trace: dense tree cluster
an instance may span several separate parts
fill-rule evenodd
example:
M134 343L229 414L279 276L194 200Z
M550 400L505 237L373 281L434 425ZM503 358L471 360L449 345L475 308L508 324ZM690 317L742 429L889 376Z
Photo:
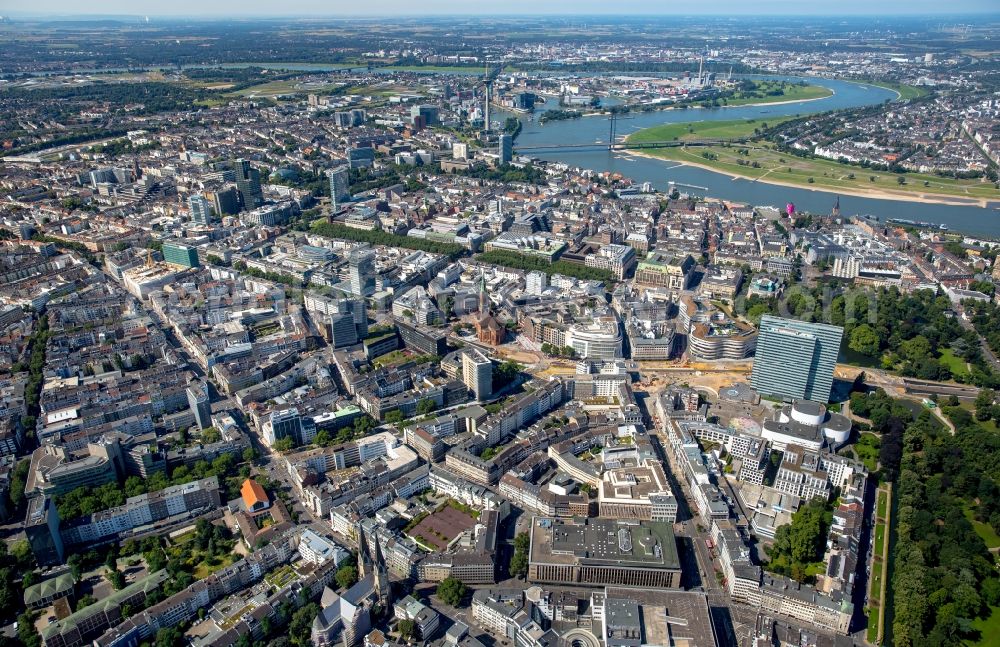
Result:
M142 106L132 109L132 114L149 114L188 110L198 101L212 95L212 91L192 89L178 84L158 82L116 83L95 82L90 84L29 89L15 88L6 90L5 98L9 101L23 101L37 103L51 103L54 118L65 110L66 116L80 110L80 105L89 103L116 106Z
M120 129L90 128L82 128L70 134L55 135L42 141L38 141L20 146L4 151L0 155L4 156L13 155L20 155L48 148L63 146L97 140L124 136L127 131ZM11 135L0 129L0 133Z
M972 322L975 329L986 341L990 349L996 354L1000 354L1000 308L997 304L990 302L966 301L963 305Z
M128 139L123 138L114 140L105 144L99 144L91 147L91 152L113 158L119 157L125 154L132 154L145 152L161 148L162 144L158 141L154 141L147 144L135 145Z
M238 492L240 482L249 475L249 466L244 466L241 473L237 473L237 459L233 456L226 453L215 458L212 462L201 460L190 466L180 465L174 468L169 475L162 471L153 472L147 479L129 475L123 486L115 481L95 488L91 486L82 486L54 498L61 519L68 520L125 504L127 498L213 476L219 477L220 484L227 486L230 493Z
M934 380L952 379L981 386L1000 386L1000 377L984 362L976 333L963 328L955 316L950 301L930 290L922 290L904 294L896 288L882 288L876 291L847 291L828 287L805 288L796 285L781 299L762 299L756 296L738 301L737 308L755 325L765 313L811 321L831 323L845 328L845 346L851 350L879 361L882 368L896 371L905 376ZM991 325L995 326L997 347L1000 351L1000 317L995 317L996 309L984 306L981 331L986 336ZM946 351L971 366L970 372L953 375L948 363L938 357Z
M523 367L513 360L507 360L494 367L492 378L492 388L494 392L505 387L511 383L516 379Z
M1000 405L996 405L997 399L997 392L992 389L982 389L978 395L974 402L975 419L981 422L985 422L991 419L1000 424Z
M870 419L872 429L881 434L879 446L879 461L884 479L892 481L896 479L903 450L903 434L906 426L915 420L913 411L903 403L888 396L882 389L869 393L856 392L851 394L850 403L851 412L857 416ZM928 411L922 411L916 420L926 423L933 417Z
M439 582L436 593L438 597L447 604L454 607L458 607L463 601L468 591L468 589L464 582L453 577L449 577Z
M29 354L29 362L28 366L29 378L24 390L25 404L27 414L21 422L30 438L34 438L35 432L36 419L39 412L39 399L44 377L43 373L46 355L46 346L49 335L49 323L47 315L43 310L39 315L35 328L28 342Z
M378 230L369 231L351 228L341 224L322 221L317 221L312 224L312 230L317 234L331 238L336 238L368 243L372 245L380 245L400 247L447 255L454 259L464 254L466 250L463 246L457 244L433 241L407 236L398 235Z
M898 504L896 541L893 549L895 568L892 583L895 614L892 628L893 642L900 647L940 646L962 644L964 638L977 639L970 620L990 614L990 607L1000 606L1000 584L992 555L965 515L965 509L973 509L975 518L988 520L995 530L1000 528L998 478L1000 474L1000 438L994 433L984 430L969 416L952 418L958 431L953 435L932 422L918 420L907 427L904 436L905 453L897 486Z
M13 619L18 610L22 608L22 590L35 581L31 569L35 567L34 559L30 546L26 540L21 540L9 546L4 542L0 542L0 618L7 622Z
M544 111L539 119L539 124L543 124L549 121L557 121L577 119L583 116L582 111L559 109L553 109Z
M550 263L543 259L507 250L493 250L480 254L476 257L480 262L529 271L538 270L550 275L559 274L585 280L594 280L610 282L615 279L609 270L594 268L566 261L557 261Z
M519 577L523 578L527 576L530 542L530 538L527 532L522 532L515 537L514 544L514 553L510 562L509 569L511 577Z
M10 485L8 491L8 497L11 504L11 510L20 510L25 502L24 492L30 467L30 457L26 457L17 462L10 479Z
M244 261L236 261L232 264L234 269L255 278L259 278L278 283L292 287L302 287L303 282L299 279L293 276L277 272L267 271L262 271L256 268L248 266Z
M341 428L335 435L326 430L319 430L313 440L314 444L318 446L324 447L347 442L353 439L359 439L368 435L374 427L374 423L372 419L366 415L362 415L355 419L353 425Z
M548 180L545 171L531 164L522 165L504 164L494 168L482 165L475 165L463 171L455 171L454 174L486 180L507 183L523 183L541 185L546 184Z
M937 359L942 351L949 349L958 357L973 365L970 382L984 386L994 383L997 378L983 362L975 332L964 330L951 309L951 303L945 296L936 294L929 290L922 290L906 295L895 288L879 290L873 297L877 316L869 325L878 336L883 366L897 368L902 374L927 379L947 379L952 377L949 366ZM854 307L855 313L863 313L865 308L856 307L862 303Z
M163 537L155 536L145 538L140 541L129 539L123 544L120 553L121 557L141 555L151 573L165 568L171 576L160 589L154 591L146 601L147 606L154 604L184 589L195 581L195 571L201 565L216 569L234 559L233 550L235 542L229 529L222 525L213 524L204 519L196 523L194 535L190 540L167 545Z
M355 559L352 557L340 564L335 576L335 580L340 588L346 589L354 585L358 580L358 572Z
M56 504L60 517L67 520L125 504L125 494L117 482L112 482L95 488L90 486L83 486L56 497Z
M814 577L812 568L820 567L832 518L832 511L829 503L821 498L816 498L801 507L793 514L791 523L779 527L776 532L774 542L768 552L770 558L766 566L766 570L784 575L801 582L806 582Z
M544 354L570 358L574 358L576 354L576 350L571 346L563 346L561 347L544 341L540 348Z

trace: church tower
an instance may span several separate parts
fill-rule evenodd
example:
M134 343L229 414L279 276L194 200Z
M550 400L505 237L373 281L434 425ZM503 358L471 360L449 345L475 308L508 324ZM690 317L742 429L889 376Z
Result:
M372 573L373 568L368 535L359 522L355 527L358 544L358 558L357 562L358 578L360 580L364 579Z
M392 602L391 585L385 561L380 542L378 540L377 536L372 535L373 554L373 564L374 588L379 606L385 611L389 609Z
M489 313L489 302L486 290L485 274L481 271L479 286L479 318L481 319Z

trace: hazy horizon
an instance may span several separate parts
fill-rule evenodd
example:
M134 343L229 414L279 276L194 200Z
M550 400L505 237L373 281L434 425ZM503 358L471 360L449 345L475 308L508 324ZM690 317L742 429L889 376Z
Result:
M501 3L471 3L452 0L426 0L417 11L411 1L391 0L332 8L328 2L305 0L277 5L263 0L219 0L209 3L192 0L179 0L169 3L137 3L126 0L93 0L82 12L80 3L67 0L43 0L26 11L9 0L0 0L0 15L27 17L74 17L143 16L171 18L261 18L341 17L434 16L616 16L626 17L631 15L694 17L754 16L795 17L823 16L836 17L870 16L885 17L956 16L975 14L1000 14L1000 8L994 0L955 0L945 5L933 0L890 1L875 3L865 0L845 0L836 4L818 6L786 0L765 0L751 4L729 0L712 3L711 8L692 13L688 3L642 0L625 0L616 3L594 0L548 0L541 9L539 1L511 0Z

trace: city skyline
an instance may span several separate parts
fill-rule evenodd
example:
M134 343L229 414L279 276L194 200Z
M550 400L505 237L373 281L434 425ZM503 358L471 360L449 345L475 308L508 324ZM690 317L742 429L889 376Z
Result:
M997 0L823 3L541 2L236 3L0 2L0 572L0 647L265 647L421 645L428 647L581 647L810 645L989 645L1000 624L1000 12Z

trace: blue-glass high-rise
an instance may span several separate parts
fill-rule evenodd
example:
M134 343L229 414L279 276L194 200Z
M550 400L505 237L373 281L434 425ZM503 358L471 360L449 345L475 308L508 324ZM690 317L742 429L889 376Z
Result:
M843 335L843 327L826 324L812 323L766 315L761 319L751 379L751 384L761 395L786 399L803 399L826 404L830 398L834 372Z

